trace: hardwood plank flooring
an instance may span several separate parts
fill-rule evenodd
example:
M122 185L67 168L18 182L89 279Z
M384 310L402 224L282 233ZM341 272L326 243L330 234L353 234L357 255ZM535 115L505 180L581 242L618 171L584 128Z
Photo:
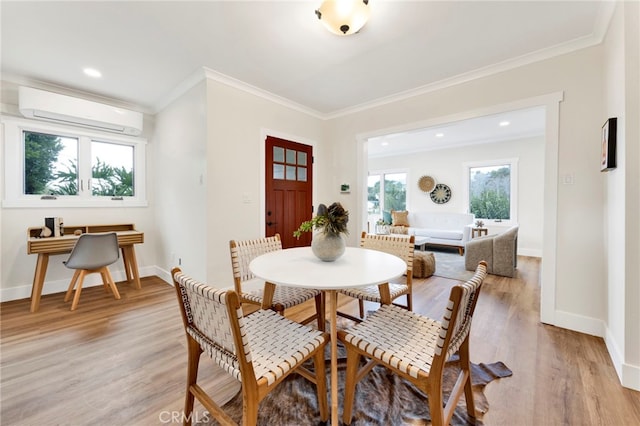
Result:
M0 338L0 425L156 425L180 423L185 389L186 365L185 337L173 288L154 276L142 279L142 290L136 290L123 282L118 284L122 299L116 300L100 286L84 289L77 311L71 312L61 293L42 297L40 312L29 314L29 299L0 304L1 333ZM620 385L602 339L545 325L539 323L539 260L520 256L517 278L488 276L477 306L472 330L471 357L474 362L502 361L513 370L514 376L489 384L485 391L491 406L483 421L488 425L640 425L640 393L624 388ZM414 310L439 319L451 288L456 281L438 277L414 280ZM218 369L207 356L203 356L200 373L204 386L220 402L227 400L239 389L238 384ZM313 306L311 302L287 311L289 318L298 319L308 316ZM358 305L349 299L340 297L340 309L356 314ZM203 408L197 404L196 420L206 418Z

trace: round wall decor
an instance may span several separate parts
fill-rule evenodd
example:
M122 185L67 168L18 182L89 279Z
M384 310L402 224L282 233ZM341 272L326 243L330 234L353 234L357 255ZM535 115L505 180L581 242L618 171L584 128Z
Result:
M433 190L430 194L430 197L433 202L437 204L442 204L446 203L450 200L451 196L451 189L447 185L443 184L437 184Z
M425 175L420 178L418 182L418 185L421 190L426 193L430 193L434 189L435 185L435 180L430 176Z

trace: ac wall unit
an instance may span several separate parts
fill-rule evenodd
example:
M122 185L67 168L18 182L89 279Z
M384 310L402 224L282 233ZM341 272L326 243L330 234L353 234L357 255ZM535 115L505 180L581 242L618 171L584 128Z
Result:
M142 113L73 97L22 86L19 89L19 109L21 113L25 117L84 127L123 134L137 136L141 134L143 127L143 117Z

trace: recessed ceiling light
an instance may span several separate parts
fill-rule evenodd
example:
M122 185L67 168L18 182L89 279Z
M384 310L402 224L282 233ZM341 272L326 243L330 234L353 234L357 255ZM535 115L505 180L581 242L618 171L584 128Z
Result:
M439 138L442 138L444 135L444 133L437 133L436 132L435 137Z
M387 146L390 144L387 142L382 142L381 145L383 146Z
M99 71L93 68L84 68L83 71L86 75L94 78L98 78L102 77L102 73Z
M501 121L499 124L499 126L504 127L508 126L509 124L510 126L510 122L505 120L506 121Z

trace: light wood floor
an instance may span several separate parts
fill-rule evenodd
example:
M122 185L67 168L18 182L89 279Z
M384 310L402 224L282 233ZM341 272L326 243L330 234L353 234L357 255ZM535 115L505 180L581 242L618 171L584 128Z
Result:
M100 287L84 289L77 311L71 313L61 294L43 296L39 313L30 314L28 299L1 304L0 373L1 425L148 425L177 424L183 403L186 362L185 340L174 290L158 278L150 277L142 280L142 291L121 282L118 286L123 299L116 301ZM534 258L520 257L517 279L490 276L486 280L477 307L472 330L471 357L474 362L502 361L514 371L513 376L489 384L485 392L491 405L483 421L489 425L640 425L640 393L625 389L620 385L602 339L539 324L539 262ZM414 304L417 311L439 319L450 288L456 281L433 277L414 280ZM203 357L200 374L208 390L220 400L226 400L237 391L238 385L219 371L208 358ZM294 319L306 316L311 308L309 304L288 313ZM340 308L356 313L356 303L349 303ZM206 416L201 410L196 416Z

